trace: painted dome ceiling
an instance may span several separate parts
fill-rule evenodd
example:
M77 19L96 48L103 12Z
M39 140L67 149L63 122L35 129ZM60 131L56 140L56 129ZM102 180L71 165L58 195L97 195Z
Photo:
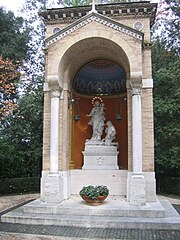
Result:
M126 92L126 75L124 69L116 64L108 60L95 60L83 66L77 74L73 82L73 90L77 93L85 95L114 95L121 94Z

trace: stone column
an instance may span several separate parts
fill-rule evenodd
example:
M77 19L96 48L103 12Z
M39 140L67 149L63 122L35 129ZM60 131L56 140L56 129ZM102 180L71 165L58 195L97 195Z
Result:
M131 85L132 87L132 133L133 151L133 173L136 174L142 174L142 116L141 97L141 88L140 84L138 85Z
M49 203L58 203L64 200L63 184L64 186L62 174L58 171L59 165L59 111L60 91L57 86L57 88L51 88L51 104L50 109L51 107L50 114L51 112L50 121L50 157L49 155L50 163L49 174L45 175L47 174L42 175L41 184L41 200L46 202Z
M141 206L146 204L145 180L142 172L142 109L141 96L142 86L141 81L137 81L139 82L131 82L130 87L131 85L132 97L132 140L133 144L132 148L133 156L133 171L130 179L129 186L129 199L130 205L137 206Z
M51 115L50 134L50 175L57 174L58 174L58 169L59 151L59 147L58 149L59 143L59 103L60 91L57 89L53 90L51 90Z

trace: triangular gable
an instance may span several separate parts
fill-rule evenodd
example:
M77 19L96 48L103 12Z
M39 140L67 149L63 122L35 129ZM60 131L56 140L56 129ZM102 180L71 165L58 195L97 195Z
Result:
M98 13L93 12L89 14L88 14L69 25L65 28L46 39L46 42L47 46L51 45L61 39L62 39L73 32L90 23L94 21L113 29L116 31L121 32L132 37L141 41L143 40L144 33L143 35L143 33L139 31L124 25L113 20Z

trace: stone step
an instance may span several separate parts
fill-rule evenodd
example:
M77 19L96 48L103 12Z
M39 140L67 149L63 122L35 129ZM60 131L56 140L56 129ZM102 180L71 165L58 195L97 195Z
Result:
M95 206L91 206L86 204L82 201L74 202L70 200L60 204L50 204L44 203L40 200L36 200L26 205L23 208L24 213L38 214L42 214L63 215L63 214L68 215L91 216L107 216L112 217L110 216L119 217L136 217L153 218L155 217L162 218L165 216L165 212L163 207L162 206L159 202L152 203L145 206L141 207L141 212L139 207L135 207L131 206L131 208L128 203L124 201L125 202L117 202L112 200L110 201L106 201L101 205Z
M23 207L17 209L2 216L1 222L17 223L26 224L48 225L69 226L73 226L77 227L81 226L86 227L114 228L143 229L180 229L180 221L179 217L161 218L150 218L124 217L102 216L98 216L88 215L90 216L71 215L67 214L67 215L61 214L63 215L53 214L32 214L23 212Z
M180 229L180 217L176 210L172 206L168 201L164 201L152 203L147 204L146 206L136 207L129 206L127 202L122 199L113 198L109 198L104 204L97 206L90 206L86 204L78 197L73 197L65 201L58 204L48 204L38 200L29 203L3 215L2 214L1 221L4 222L26 224L48 225L71 226L114 228L120 228L153 229Z

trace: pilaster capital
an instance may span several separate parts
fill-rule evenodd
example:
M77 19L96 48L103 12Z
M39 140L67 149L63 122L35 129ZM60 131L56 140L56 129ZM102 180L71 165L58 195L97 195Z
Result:
M142 93L142 74L139 72L135 72L131 74L131 79L129 81L129 87L131 91L132 96L137 95L141 95Z
M131 92L132 96L137 95L141 95L142 93L142 83L130 82Z
M59 89L51 89L51 98L60 98L61 92Z
M43 91L45 92L49 92L50 90L49 86L47 82L44 83Z
M58 75L47 75L46 79L46 83L47 82L50 89L57 88L55 89L60 88L61 88L59 79Z

